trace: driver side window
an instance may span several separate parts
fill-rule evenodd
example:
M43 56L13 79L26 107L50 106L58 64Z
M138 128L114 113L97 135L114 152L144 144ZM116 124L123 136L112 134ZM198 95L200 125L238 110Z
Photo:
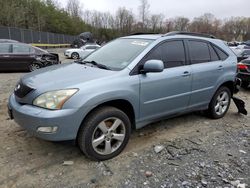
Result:
M185 54L184 45L183 41L179 40L175 40L177 41L168 41L161 44L154 48L146 57L144 62L146 62L148 60L154 59L158 60L162 60L165 68L169 68L181 66L185 65L185 61L186 59Z

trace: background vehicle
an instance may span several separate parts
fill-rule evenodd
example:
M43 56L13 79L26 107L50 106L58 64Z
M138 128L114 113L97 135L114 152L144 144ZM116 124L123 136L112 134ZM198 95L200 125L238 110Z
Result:
M8 39L0 39L0 43L5 43L9 42L10 43L14 43L19 42L19 41Z
M248 87L250 83L250 57L247 57L249 58L243 60L239 63L238 64L238 72L237 77L241 79L242 81L241 87L245 88L249 88Z
M50 53L49 53L45 50L35 47L32 46L28 44L16 42L8 41L10 42L1 42L0 45L0 71L33 71L40 68L60 63L58 54Z
M205 110L208 115L214 119L222 118L226 113L229 107L233 93L237 67L237 60L235 55L224 42L209 35L183 32L173 32L162 35L134 35L117 39L105 45L85 58L84 60L69 64L65 64L49 69L42 69L26 75L19 81L14 92L9 99L9 112L16 122L33 134L43 139L56 141L76 139L81 150L89 157L95 160L105 160L116 156L123 150L129 139L132 128L140 128L150 123L163 119L198 110ZM56 79L56 84L50 82L51 78Z
M72 48L79 48L87 44L88 43L94 43L94 41L93 36L91 32L84 32L80 34L79 34L77 38L77 39L74 40L71 45Z
M87 55L99 48L100 48L100 46L94 43L92 44L88 44L83 46L79 48L69 49L65 51L64 55L68 58L77 59L86 57Z
M236 54L238 62L239 62L249 57L250 55L250 46L246 45L240 45L236 46L230 46L230 49Z

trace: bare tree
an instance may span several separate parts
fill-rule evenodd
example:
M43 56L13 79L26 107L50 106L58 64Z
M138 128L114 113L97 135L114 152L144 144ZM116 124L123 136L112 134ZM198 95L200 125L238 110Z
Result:
M173 19L173 27L174 27L173 29L177 31L187 31L188 29L189 23L189 19L184 17L177 17Z
M78 17L79 19L82 15L82 5L79 0L68 0L66 7L67 12L73 17Z
M127 10L125 7L121 7L123 8L119 8L116 13L116 19L115 17L117 28L121 33L122 35L131 33L132 32L132 28L134 21L134 17L132 11Z
M149 15L149 11L150 5L147 0L140 0L141 3L139 7L138 6L140 18L142 23L142 28L143 30L146 26L146 23Z
M151 16L150 20L150 24L152 31L153 32L161 32L163 27L163 25L164 15L162 14L154 14L152 15Z

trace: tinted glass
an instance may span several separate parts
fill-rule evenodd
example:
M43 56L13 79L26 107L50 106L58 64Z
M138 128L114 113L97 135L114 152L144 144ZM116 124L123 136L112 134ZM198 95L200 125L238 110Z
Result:
M164 63L165 68L169 68L174 67L181 66L185 64L185 54L184 45L182 41L169 41L162 44L161 44L150 52L150 54L146 57L145 61L153 59L162 60Z
M228 55L220 49L218 47L214 46L213 46L218 55L221 60L223 60L227 59Z
M250 55L250 50L245 50L241 53L244 55Z
M87 46L86 49L97 49L99 47L95 46Z
M10 44L0 44L0 53L10 53Z
M124 68L132 62L132 60L138 56L153 40L139 39L121 38L113 41L105 45L99 49L95 51L85 58L84 61L95 61L95 62L103 64L110 68L114 70L120 70Z
M211 58L211 61L216 61L220 60L220 59L214 49L210 44L208 44Z
M19 44L12 44L12 48L13 48L12 52L15 53L28 53L32 52L32 48L30 46Z
M189 41L189 48L190 56L192 64L194 64L208 62L210 61L210 53L209 48L207 43L198 41Z

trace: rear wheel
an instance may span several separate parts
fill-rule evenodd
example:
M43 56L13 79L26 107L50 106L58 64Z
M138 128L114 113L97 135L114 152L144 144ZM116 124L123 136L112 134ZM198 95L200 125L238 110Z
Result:
M32 63L29 65L29 69L31 72L41 68L41 66L37 63Z
M228 87L223 86L219 88L213 97L209 105L209 109L207 111L210 117L214 119L222 118L225 115L229 108L231 100L231 92Z
M77 52L73 52L71 56L72 59L79 59L79 54Z
M249 82L243 81L242 82L241 87L245 89L247 89L249 85Z
M125 147L128 142L130 136L131 126L130 120L126 114L120 110L116 108L112 107L102 107L93 111L86 119L81 126L78 135L78 144L80 148L84 153L88 157L94 160L100 161L110 159L118 155Z

